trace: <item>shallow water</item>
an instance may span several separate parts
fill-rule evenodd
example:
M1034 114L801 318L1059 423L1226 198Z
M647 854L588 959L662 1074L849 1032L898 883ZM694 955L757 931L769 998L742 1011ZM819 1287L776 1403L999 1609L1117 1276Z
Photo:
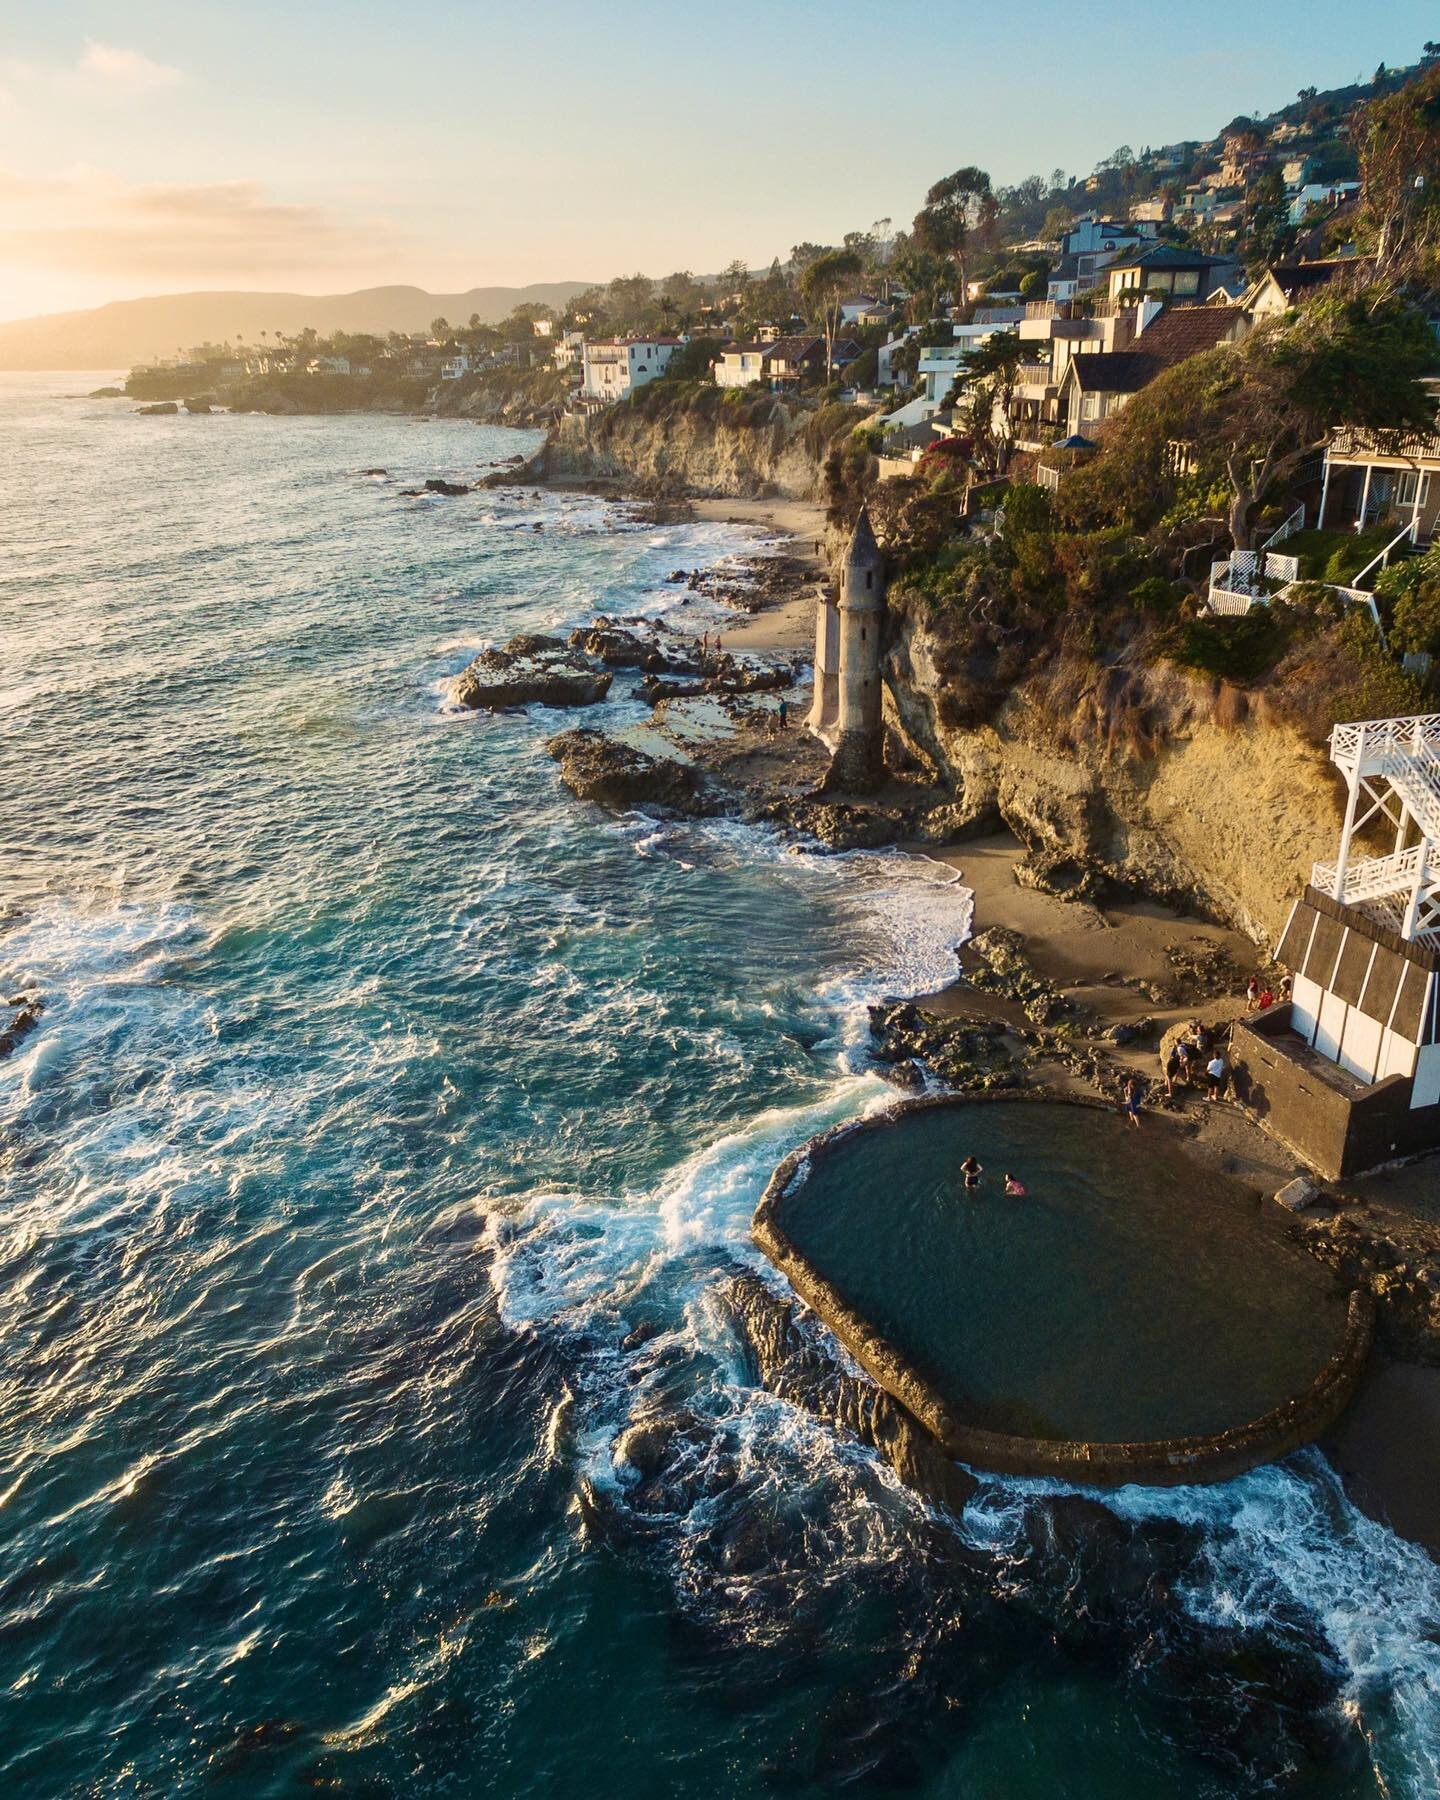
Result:
M443 684L480 642L610 611L673 607L663 574L739 547L722 527L627 528L595 500L515 494L412 502L396 490L426 475L461 476L534 440L452 421L136 418L126 406L64 398L102 378L5 377L0 404L0 987L44 995L43 1025L0 1070L0 1779L15 1794L616 1793L1233 1794L1285 1761L1193 1712L1164 1658L1174 1633L1143 1612L1094 1643L1094 1601L1033 1534L1066 1497L1036 1484L987 1482L961 1522L936 1522L866 1452L756 1388L716 1286L749 1252L747 1220L773 1163L805 1136L886 1096L860 1065L866 996L935 986L966 923L964 896L922 864L797 856L741 828L607 820L564 795L542 745L559 716L469 717L446 711ZM1182 1598L1186 1628L1328 1644L1363 1747L1303 1791L1422 1795L1435 1787L1440 1590L1425 1558L1353 1512L1314 1456L1203 1493L1111 1496L1111 1517L1150 1554L1183 1517L1205 1548ZM611 1444L630 1417L680 1405L696 1422L675 1506L640 1518Z
M827 1152L781 1201L777 1219L812 1263L976 1426L1037 1437L1122 1441L1218 1432L1253 1420L1306 1390L1344 1336L1346 1305L1327 1269L1291 1246L1249 1190L1188 1160L1160 1120L1135 1130L1113 1113L1057 1104L1008 1102L916 1111L894 1127L854 1133ZM973 1154L985 1169L976 1190L964 1188L958 1165ZM1027 1190L1024 1198L1004 1196L1007 1172Z

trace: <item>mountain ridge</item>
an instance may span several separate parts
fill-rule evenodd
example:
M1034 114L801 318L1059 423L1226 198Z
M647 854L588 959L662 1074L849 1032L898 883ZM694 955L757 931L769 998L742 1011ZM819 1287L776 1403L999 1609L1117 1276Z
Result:
M335 331L376 332L425 330L437 315L461 324L477 313L485 323L499 322L518 304L532 302L560 306L591 284L579 281L474 288L458 293L431 293L420 287L398 284L325 295L240 290L204 290L109 302L99 307L0 322L0 371L124 369L201 342L259 341L261 332L293 334L310 325L323 334Z

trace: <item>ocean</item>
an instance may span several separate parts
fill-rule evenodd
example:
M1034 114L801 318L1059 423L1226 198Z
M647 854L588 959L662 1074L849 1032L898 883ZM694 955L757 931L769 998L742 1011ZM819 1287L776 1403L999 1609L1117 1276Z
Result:
M771 1166L805 1136L890 1096L865 1063L866 1003L944 981L969 922L968 895L939 867L896 855L812 856L739 824L605 817L565 793L543 745L571 716L456 712L446 684L482 644L615 612L711 621L663 577L755 547L754 532L714 523L653 527L594 497L514 491L412 500L399 491L431 475L463 480L537 442L533 433L406 418L137 417L128 404L75 398L103 377L0 376L0 997L40 996L41 1023L0 1066L0 1790L7 1795L892 1795L1101 1800L1253 1794L1426 1796L1440 1788L1440 1573L1425 1555L1353 1509L1317 1452L1215 1488L1102 1495L1103 1534L1056 1484L987 1479L959 1519L929 1509L862 1445L763 1390L724 1297L728 1277L762 1269L746 1227ZM682 1451L643 1503L616 1439L657 1414L675 1423ZM588 723L644 715L625 675ZM1119 1599L1115 1557L1146 1578Z

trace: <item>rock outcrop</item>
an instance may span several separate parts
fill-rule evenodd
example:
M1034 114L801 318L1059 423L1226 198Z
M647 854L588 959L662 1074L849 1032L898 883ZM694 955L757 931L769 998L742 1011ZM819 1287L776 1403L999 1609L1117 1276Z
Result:
M1013 691L987 724L956 722L947 703L955 681L946 666L945 647L926 623L908 615L901 620L887 660L886 722L903 753L960 794L957 835L1004 822L1029 846L1034 884L1086 897L1110 886L1202 909L1272 947L1312 862L1332 852L1340 814L1324 753L1287 727L1218 703L1222 696L1207 682L1164 669L1147 672L1143 704L1155 726L1146 748L1110 731L1100 694L1107 672L1097 665L1062 703L1051 670L1041 671Z
M38 998L21 994L11 998L0 1011L8 1010L10 1016L0 1028L0 1059L4 1059L13 1053L38 1025L45 1003Z
M565 707L585 706L605 698L613 679L612 672L592 657L571 648L558 638L522 633L503 646L481 652L454 681L454 699L466 708L495 710L532 704Z
M581 728L561 733L547 742L547 752L559 763L562 782L579 798L619 811L653 807L691 817L713 810L705 795L701 776L693 766L671 759L653 756L595 729Z
M820 465L806 435L807 413L794 413L777 402L770 424L755 426L706 413L679 411L673 415L655 415L621 406L594 416L567 414L553 430L545 448L544 471L547 478L565 480L619 479L629 483L682 490L695 495L729 497L783 496L814 499L820 491Z

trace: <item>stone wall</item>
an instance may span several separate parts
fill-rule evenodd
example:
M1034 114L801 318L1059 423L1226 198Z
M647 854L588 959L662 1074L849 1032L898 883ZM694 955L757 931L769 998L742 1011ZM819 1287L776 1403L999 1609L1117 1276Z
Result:
M997 1472L1103 1486L1137 1483L1162 1486L1225 1480L1289 1453L1322 1434L1344 1410L1362 1373L1373 1335L1374 1305L1369 1290L1358 1288L1350 1294L1344 1338L1306 1391L1247 1424L1221 1433L1137 1443L1037 1439L979 1429L962 1420L940 1392L855 1310L788 1237L778 1216L781 1199L804 1166L820 1158L856 1130L883 1129L917 1109L938 1105L1005 1104L1011 1095L940 1095L899 1103L872 1118L831 1129L786 1158L774 1172L752 1221L752 1239L868 1375L925 1425L951 1459ZM1053 1095L1057 1103L1102 1107L1081 1097Z

